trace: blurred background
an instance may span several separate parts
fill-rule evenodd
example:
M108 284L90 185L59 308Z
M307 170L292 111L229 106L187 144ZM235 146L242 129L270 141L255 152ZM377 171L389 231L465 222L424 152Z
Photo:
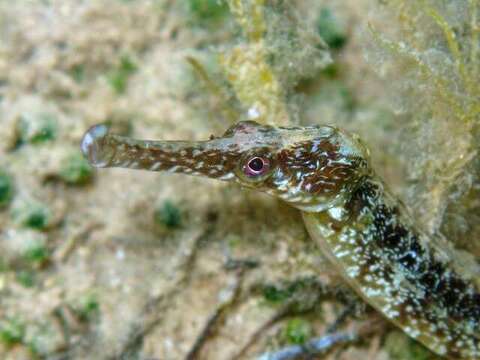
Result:
M92 124L107 123L115 133L144 139L199 140L221 132L253 111L261 122L279 125L332 124L358 133L371 150L373 164L428 232L463 250L459 256L466 271L476 273L478 200L476 126L479 116L478 2L342 0L251 1L87 0L0 1L0 359L248 359L340 329L356 332L361 340L339 346L318 359L434 359L433 355L388 325L360 302L332 271L306 233L299 212L276 200L226 184L186 176L114 169L93 170L78 150L82 135ZM454 33L457 49L447 39Z

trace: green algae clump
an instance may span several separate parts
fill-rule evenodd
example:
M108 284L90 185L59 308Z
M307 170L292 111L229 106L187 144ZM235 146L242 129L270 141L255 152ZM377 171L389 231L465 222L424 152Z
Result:
M14 189L13 180L12 178L7 172L0 168L0 210L7 207L10 203L13 197L14 193Z
M46 205L33 201L24 201L17 206L12 209L12 215L15 221L19 224L25 227L34 229L39 230L45 230L51 222L52 214L50 209Z
M111 70L107 76L108 83L112 89L117 95L121 95L125 93L128 85L128 81L131 75L137 71L137 65L133 61L128 55L123 55L120 59L118 66Z
M17 141L18 145L29 143L32 144L40 144L55 140L58 132L57 125L57 120L55 116L49 113L45 113L33 113L23 114L20 118L17 124Z
M59 178L67 184L72 185L82 185L88 183L92 178L93 174L93 170L91 166L85 158L79 153L73 153L65 158L62 162L61 167L59 174Z
M50 256L50 252L44 244L40 243L36 243L30 245L25 251L23 255L25 260L35 266L41 266L48 262Z
M73 305L76 312L79 316L82 321L89 321L99 316L100 310L100 304L98 300L96 295L92 293L89 293L84 295L79 298L77 303Z
M188 0L188 8L191 15L200 23L205 23L218 20L225 16L228 12L228 8L225 2L217 0Z
M476 241L480 232L480 205L478 201L480 177L480 161L478 155L478 132L480 121L480 106L478 100L480 96L480 47L478 27L480 8L478 1L421 1L389 0L379 7L385 21L397 23L387 35L374 24L369 24L373 41L367 56L379 69L386 69L391 94L390 99L395 110L405 121L401 155L410 184L407 201L419 222L430 233L440 233L457 246L480 256L480 242Z
M182 215L180 210L177 205L172 202L168 200L155 210L154 218L155 222L169 229L173 229L179 227L182 221Z
M283 336L288 343L300 345L305 343L306 341L310 339L312 334L312 330L309 322L303 319L299 318L293 318L288 321L283 331Z
M8 346L12 346L16 344L22 343L25 335L25 325L19 320L15 318L8 318L0 321L0 341Z
M330 9L328 8L322 8L318 17L316 26L318 33L322 39L326 42L331 49L337 50L342 48L346 44L347 40L347 36L345 31Z

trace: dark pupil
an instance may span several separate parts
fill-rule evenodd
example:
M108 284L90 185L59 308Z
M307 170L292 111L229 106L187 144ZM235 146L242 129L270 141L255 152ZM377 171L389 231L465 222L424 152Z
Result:
M262 159L257 157L251 160L250 161L248 165L250 169L256 172L260 171L263 169L264 163Z

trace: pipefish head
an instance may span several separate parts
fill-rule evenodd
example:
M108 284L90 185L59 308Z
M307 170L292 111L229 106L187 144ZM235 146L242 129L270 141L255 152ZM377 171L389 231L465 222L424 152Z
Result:
M213 137L207 141L153 141L137 140L110 134L104 125L93 126L84 136L81 147L84 154L94 167L119 167L189 174L233 182L276 196L305 211L320 211L334 206L345 199L355 187L358 181L367 170L368 151L355 137L331 126L291 127L287 128L267 126L250 121L242 121L230 128L220 137Z

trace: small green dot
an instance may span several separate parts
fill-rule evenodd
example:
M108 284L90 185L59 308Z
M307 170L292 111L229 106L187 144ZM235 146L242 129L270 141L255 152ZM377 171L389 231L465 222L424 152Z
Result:
M22 270L16 273L16 278L19 283L23 286L27 288L32 288L35 284L35 277L33 271Z
M51 218L51 213L49 209L44 205L39 203L26 201L22 203L15 207L12 211L12 215L16 222L26 227L38 230L44 230L49 225Z
M154 216L156 222L170 229L176 228L181 225L182 215L180 210L172 201L166 200L160 207L156 209Z
M218 20L228 13L228 7L225 1L217 0L188 0L188 4L189 10L193 18L199 22L204 23Z
M85 69L84 65L80 64L76 65L75 65L71 68L70 73L75 82L80 83L84 81L85 77Z
M271 285L267 285L263 287L263 295L265 299L266 300L271 303L280 303L284 302L292 296L292 292L287 289L276 287L278 286Z
M6 319L0 322L0 340L7 345L11 346L22 342L25 335L25 326L22 322L15 318L9 318L11 319Z
M342 48L346 44L347 40L347 36L344 30L332 12L329 8L321 8L319 16L317 22L317 30L321 38L328 44L330 48L337 50Z
M43 229L47 226L48 222L48 211L45 209L41 208L37 208L35 209L31 209L33 210L29 213L24 222L24 225L28 227L39 229Z
M23 255L26 261L27 261L34 264L43 264L49 260L50 254L49 250L42 244L33 244L28 248L27 248Z
M86 183L90 181L93 175L93 170L91 166L85 158L79 153L73 153L66 157L62 162L59 174L60 179L61 179L66 183L72 185L81 185Z
M124 55L120 58L120 62L118 66L112 70L110 72L107 77L108 82L114 92L118 95L125 93L128 84L128 80L131 75L137 70L137 66L131 59L128 55Z
M57 123L56 119L52 114L46 113L34 113L30 114L23 114L17 126L18 137L17 142L19 145L27 143L35 144L39 144L54 140L57 134Z
M0 170L0 209L7 207L11 201L13 197L14 189L13 180L11 176L5 171L1 169Z
M95 295L90 293L85 295L80 298L75 306L75 308L80 317L83 321L87 321L92 319L98 315L100 311L100 305L98 300Z
M293 344L299 344L299 345L303 344L310 338L312 333L310 324L306 320L299 318L289 319L284 330L284 336L288 343Z

